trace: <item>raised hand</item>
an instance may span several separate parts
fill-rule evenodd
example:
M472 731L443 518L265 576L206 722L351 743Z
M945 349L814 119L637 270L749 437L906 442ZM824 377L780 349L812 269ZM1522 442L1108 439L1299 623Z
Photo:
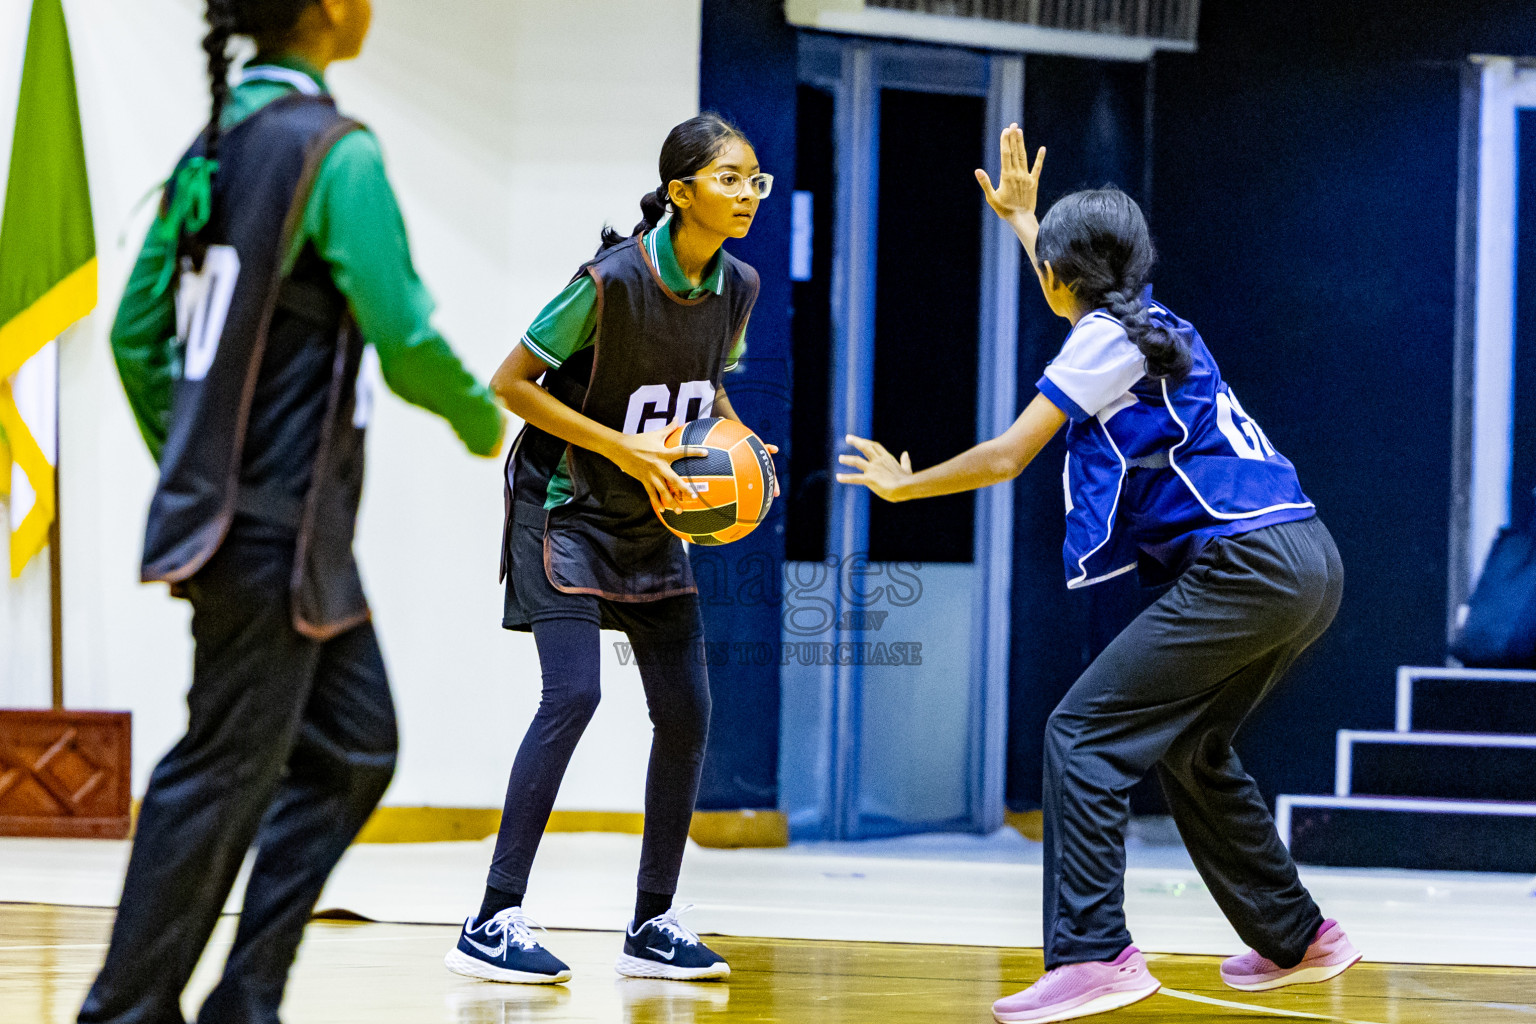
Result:
M1045 151L1044 146L1038 150L1032 168L1029 164L1022 131L1017 124L1011 124L1000 136L1000 174L996 189L985 169L977 169L974 173L989 206L1017 232L1021 232L1025 223L1034 224L1039 184Z
M838 482L865 486L878 496L889 501L901 500L900 488L913 474L908 453L903 452L899 461L877 442L846 434L845 441L858 450L863 456L839 455L839 462L861 472L835 474Z

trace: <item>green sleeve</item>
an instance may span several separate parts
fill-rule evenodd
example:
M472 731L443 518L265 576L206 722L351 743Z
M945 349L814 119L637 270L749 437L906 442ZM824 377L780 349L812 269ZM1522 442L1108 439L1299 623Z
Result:
M158 239L152 227L131 273L110 334L112 352L131 410L144 439L157 463L167 435L174 383L177 372L175 355L176 331L174 292L168 288L157 296L154 292L171 243Z
M743 323L736 340L728 354L724 370L728 372L738 369L740 361L745 357L747 349L746 335L747 329L747 323Z
M597 292L595 283L589 274L583 273L566 286L538 315L521 340L521 344L552 368L557 368L573 355L591 344L597 318Z
M337 142L321 166L290 261L308 240L330 266L335 284L348 300L364 339L377 350L384 381L402 398L446 419L470 451L483 456L493 453L502 433L502 415L490 392L467 369L430 322L435 305L413 267L400 208L385 173L382 153L373 134L357 130Z
M521 340L521 344L552 368L557 368L573 355L591 344L596 322L596 287L589 275L583 274L568 285L540 312ZM725 371L735 370L746 352L746 323L742 327L727 357Z

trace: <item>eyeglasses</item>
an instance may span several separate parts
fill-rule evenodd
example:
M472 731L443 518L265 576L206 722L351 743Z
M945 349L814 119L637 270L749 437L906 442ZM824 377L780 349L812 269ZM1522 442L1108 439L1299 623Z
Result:
M773 174L761 173L748 176L735 171L721 170L710 174L692 176L675 180L684 181L693 181L708 177L715 179L723 195L732 198L741 196L743 189L749 189L759 200L768 197L771 192L774 179Z

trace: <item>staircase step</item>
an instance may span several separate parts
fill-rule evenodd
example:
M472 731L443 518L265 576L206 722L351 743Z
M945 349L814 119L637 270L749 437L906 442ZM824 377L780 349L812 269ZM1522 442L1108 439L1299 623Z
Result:
M1276 825L1297 862L1311 865L1524 873L1536 872L1536 804L1439 800L1390 797L1282 795L1277 800Z
M1446 733L1453 732L1536 735L1536 671L1400 666L1397 677L1396 729L1400 732L1419 730Z
M1338 731L1335 796L1366 795L1505 802L1536 802L1536 737L1495 734L1394 732L1342 730Z

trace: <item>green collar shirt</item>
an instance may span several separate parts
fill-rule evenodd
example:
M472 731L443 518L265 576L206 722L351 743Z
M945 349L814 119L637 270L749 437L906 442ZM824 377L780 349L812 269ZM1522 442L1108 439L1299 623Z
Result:
M287 270L308 245L330 266L334 283L346 298L364 339L376 349L384 381L397 395L446 419L469 450L484 456L494 452L502 429L502 413L489 391L467 369L430 322L436 306L413 267L404 224L375 135L366 130L349 133L336 143L324 159L286 258ZM172 289L155 294L159 274L176 243L161 241L152 229L133 268L111 331L111 346L132 411L151 453L158 459L167 432L176 367L175 304ZM220 123L227 131L270 102L296 91L327 91L321 72L292 56L253 59L235 86Z
M590 275L583 272L542 309L519 343L552 368L557 368L572 356L594 343L597 313L597 289ZM697 286L692 285L674 254L670 216L642 236L641 243L666 288L682 299L693 300L709 295L718 295L723 291L724 261L718 252L711 261ZM564 503L573 493L566 458L563 454L546 490L545 509ZM746 327L744 323L727 357L725 371L735 370L746 351Z

